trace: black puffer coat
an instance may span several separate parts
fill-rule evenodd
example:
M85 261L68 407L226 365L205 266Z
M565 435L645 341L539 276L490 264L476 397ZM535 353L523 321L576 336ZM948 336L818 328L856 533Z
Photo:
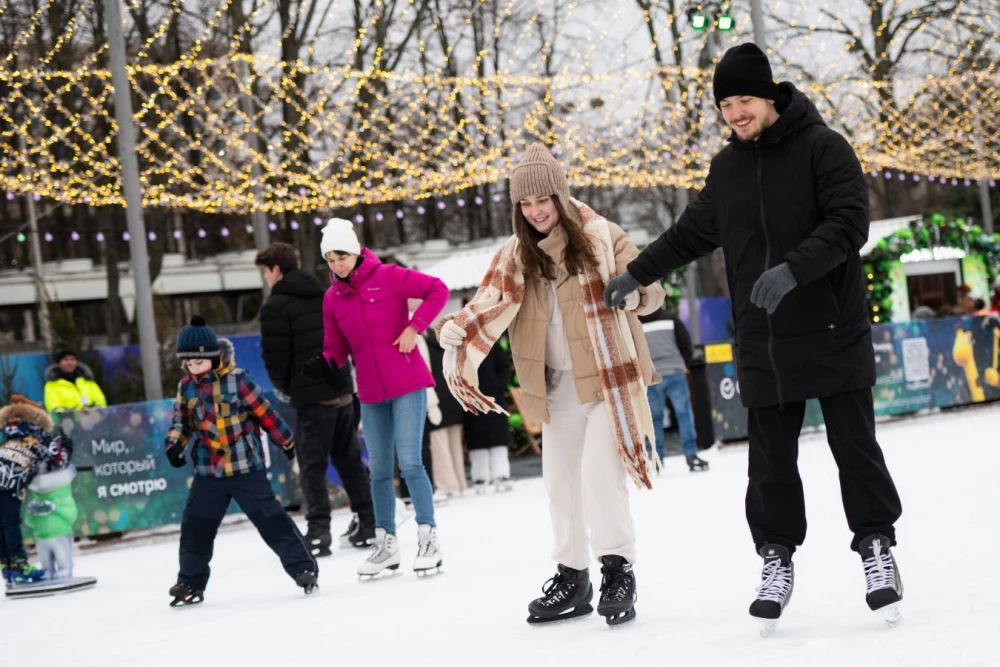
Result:
M869 225L868 192L862 168L847 140L826 126L814 105L790 83L781 83L780 118L754 143L734 139L713 158L704 189L679 220L627 267L630 273L644 285L722 246L724 253L736 327L736 358L742 403L749 408L763 407L828 396L874 385L875 377L874 357L859 251L867 239ZM762 272L786 261L799 284L785 296L772 316L750 302L751 289Z
M260 315L262 356L269 376L275 388L291 397L293 405L306 405L353 393L349 365L339 370L345 375L347 390L338 393L324 382L310 379L301 372L305 362L322 354L324 341L323 300L325 291L317 279L298 269L288 272L275 284L271 295L262 307Z
M508 417L502 414L491 412L477 415L465 412L465 438L469 450L482 449L508 445L509 439ZM506 409L505 391L510 379L510 368L507 353L498 342L493 347L478 368L479 388L482 393L494 399L500 407Z

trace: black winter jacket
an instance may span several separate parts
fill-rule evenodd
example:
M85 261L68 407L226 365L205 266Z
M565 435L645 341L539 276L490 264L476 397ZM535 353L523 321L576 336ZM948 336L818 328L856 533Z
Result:
M317 279L298 269L286 273L275 285L271 295L260 310L262 354L266 369L274 387L292 398L292 404L299 406L320 402L353 392L349 368L346 364L339 372L345 374L347 390L338 392L322 381L311 380L303 375L302 367L305 362L323 353L324 325L322 307L325 291Z
M868 192L863 172L851 146L841 135L827 127L813 104L789 82L778 86L784 98L778 120L755 142L742 142L735 138L713 158L704 189L677 221L629 265L628 270L643 286L721 246L724 252L736 331L736 360L741 400L746 407L758 408L828 396L874 385L875 365L859 250L867 239L869 227ZM751 289L762 272L785 261L799 284L785 296L772 316L750 302Z

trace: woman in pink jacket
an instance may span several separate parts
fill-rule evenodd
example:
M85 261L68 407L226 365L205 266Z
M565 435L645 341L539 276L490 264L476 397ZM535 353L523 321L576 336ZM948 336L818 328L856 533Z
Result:
M438 569L442 561L437 539L432 487L420 455L427 409L426 388L434 386L434 378L416 347L416 339L432 324L448 300L449 290L440 279L395 265L383 264L369 249L361 247L350 221L332 218L322 232L321 251L331 270L331 285L324 297L323 309L325 338L323 358L309 362L312 374L329 377L352 356L356 370L362 421L370 460L372 493L376 524L376 542L372 553L357 569L363 579L400 566L400 556L395 527L394 451L398 455L400 471L410 490L418 526L419 547L413 570L421 575ZM408 299L424 301L410 318Z

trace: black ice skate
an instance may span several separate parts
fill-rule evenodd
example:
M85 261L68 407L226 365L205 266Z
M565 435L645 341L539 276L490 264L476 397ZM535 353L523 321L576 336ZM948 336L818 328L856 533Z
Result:
M701 459L696 455L686 455L685 458L690 471L693 472L707 471L709 468L709 463Z
M170 607L188 606L201 603L204 599L203 592L183 583L178 583L170 588L169 593L174 598L170 603Z
M297 575L295 579L296 585L303 589L304 593L308 595L312 593L318 589L318 577L317 573L310 571L303 571Z
M324 557L332 555L331 544L332 546L332 537L328 529L326 530L310 528L304 536L311 554L315 557Z
M749 610L750 615L760 620L760 636L766 637L773 633L776 628L783 610L790 600L794 582L794 567L787 548L776 544L766 544L760 549L760 554L764 559L761 582L757 589L757 596Z
M632 571L632 564L626 559L620 556L601 556L602 572L601 597L597 608L598 614L604 616L608 625L615 626L634 620L636 616L634 607L637 597L635 577Z
M542 624L590 615L594 610L591 603L593 596L593 588L590 582L588 570L576 570L559 564L557 568L557 574L543 585L543 596L532 601L529 605L529 616L527 620L528 624Z
M355 548L368 548L375 544L375 532L374 517L370 523L360 523L358 527L348 539L348 546Z
M900 604L903 596L903 586L898 567L890 550L891 539L883 535L875 534L862 540L858 546L863 560L866 582L866 600L870 610L880 613L890 627L895 627L901 620Z

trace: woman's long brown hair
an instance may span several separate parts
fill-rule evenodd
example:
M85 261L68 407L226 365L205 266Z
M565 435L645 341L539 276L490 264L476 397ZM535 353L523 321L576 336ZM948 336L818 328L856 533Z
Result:
M557 196L551 195L559 217L557 225L562 226L567 236L567 242L564 258L566 268L570 275L578 275L583 273L587 265L597 269L599 263L594 250L588 238L582 230L582 221L576 208L571 204L566 208ZM521 209L520 202L514 202L514 232L520 242L520 260L526 277L545 280L551 276L552 261L546 253L539 248L538 243L546 237L528 223Z

